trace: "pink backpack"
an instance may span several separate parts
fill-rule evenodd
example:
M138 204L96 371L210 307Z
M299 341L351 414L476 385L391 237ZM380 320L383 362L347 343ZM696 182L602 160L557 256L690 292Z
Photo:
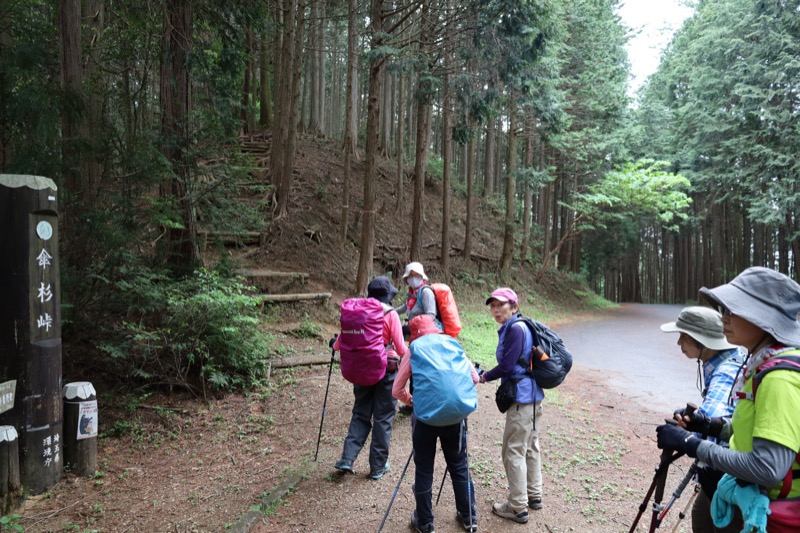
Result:
M378 300L371 298L351 298L343 301L341 305L341 314L340 318L341 330L339 341L341 356L341 369L343 377L348 381L356 385L369 386L374 385L383 378L386 373L387 363L387 354L383 340L384 308Z

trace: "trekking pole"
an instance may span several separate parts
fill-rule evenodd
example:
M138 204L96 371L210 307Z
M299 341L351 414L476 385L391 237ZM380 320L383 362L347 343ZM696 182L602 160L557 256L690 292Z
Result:
M666 482L669 466L680 454L673 454L673 450L665 450L661 453L661 461L654 480L655 488L653 497L651 523L650 524L649 533L654 533L657 526L657 519L658 515L663 508L661 502L663 498Z
M661 459L656 471L652 482L641 504L640 504L638 512L629 530L629 533L633 533L636 529L638 523L646 508L651 496L652 495L664 469L667 468L671 460L671 450L664 450L661 455Z
M447 477L448 470L449 469L445 468L444 476L443 477L438 493L435 505L439 506L438 505L442 492L443 488L443 486Z
M651 520L649 533L654 533L661 523L660 518L666 507L661 503L663 498L669 466L674 460L683 455L683 453L673 454L673 450L669 450L665 449L662 453L662 462L665 456L668 460L663 470L657 478L655 488L653 499ZM684 411L684 415L690 416L696 410L696 405L688 402ZM667 423L677 425L677 422L673 419L667 419Z
M640 506L637 514L628 532L632 533L635 531L641 517L646 509L651 496L656 492L653 504L653 510L654 514L651 523L650 533L654 531L654 526L657 515L661 510L660 502L662 498L666 481L666 476L670 464L684 454L678 453L673 454L673 450L665 449L661 453L659 465L656 468L653 480ZM671 424L677 424L676 420L668 419L664 421ZM687 409L691 409L693 404L687 404Z
M686 505L683 510L679 512L679 518L674 527L671 533L677 533L682 521L687 515L698 494L701 489L700 485L696 484L693 492Z
M695 460L692 464L684 477L676 488L668 502L660 513L657 518L656 528L658 528L666 515L672 506L680 497L688 484L695 475L698 469L698 460Z
M699 467L699 460L695 459L684 477L674 491L669 501L663 508L655 519L655 527L651 527L651 531L658 528L662 523L664 518L675 502L679 499L686 487L694 476L695 476ZM686 407L683 415L690 416L697 410L697 405L693 403L687 403Z
M468 430L467 417L464 420L464 442L467 471L467 490L469 514L470 518L469 519L470 532L473 532L473 504L472 500L473 498L472 491L471 474L469 465L468 440Z
M328 394L330 383L332 371L332 367L334 362L335 354L335 350L332 349L331 359L329 365L329 371L326 388L323 406L322 411L317 443L316 448L314 460L316 462L317 460L321 437L326 407Z
M412 447L412 450L407 461L399 479L396 486L388 506L378 530L378 533L382 531L392 506L409 465L414 453Z

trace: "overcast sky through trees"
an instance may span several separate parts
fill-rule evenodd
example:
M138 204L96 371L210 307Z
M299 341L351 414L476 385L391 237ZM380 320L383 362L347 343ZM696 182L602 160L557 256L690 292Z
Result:
M686 6L686 0L625 0L618 12L624 23L632 29L634 37L629 41L627 48L632 70L632 78L630 83L629 94L634 95L644 82L648 76L656 70L659 64L661 52L670 41L675 31L679 29L684 20L692 14L694 8Z

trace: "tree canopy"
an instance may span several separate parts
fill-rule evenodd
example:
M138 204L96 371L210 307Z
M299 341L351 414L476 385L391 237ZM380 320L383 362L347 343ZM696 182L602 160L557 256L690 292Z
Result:
M85 312L73 319L89 329L98 316L115 316L119 327L130 309L111 295L139 278L186 285L200 291L201 248L210 235L258 233L277 240L294 217L309 210L309 191L297 185L301 140L339 150L343 163L326 168L312 194L335 206L338 246L354 249L340 289L359 294L374 272L414 259L439 262L445 278L455 275L448 258L494 262L501 277L523 268L540 273L552 268L585 276L591 287L613 300L685 302L695 297L698 286L722 283L747 266L761 264L797 276L799 165L800 1L704 0L673 38L658 69L633 103L626 94L630 68L624 47L633 32L618 17L619 0L430 0L387 2L222 2L218 0L172 0L137 2L11 0L0 12L0 173L42 174L56 180L62 195L66 301ZM503 235L503 249L490 259L475 252L478 214L492 218ZM391 216L412 226L390 253L374 229ZM139 319L157 329L164 324L148 320L154 298L143 298ZM324 212L309 233L331 224ZM379 190L383 178L394 181L391 193ZM436 196L435 209L423 199Z

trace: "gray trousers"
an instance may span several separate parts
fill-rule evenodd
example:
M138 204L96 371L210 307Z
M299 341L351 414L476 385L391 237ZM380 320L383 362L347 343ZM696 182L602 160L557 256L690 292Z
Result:
M390 441L397 400L392 395L392 387L397 371L385 375L377 384L370 386L353 385L354 401L349 429L343 447L342 458L352 465L365 443L368 436L372 431L369 459L370 471L374 472L383 468L388 460Z

